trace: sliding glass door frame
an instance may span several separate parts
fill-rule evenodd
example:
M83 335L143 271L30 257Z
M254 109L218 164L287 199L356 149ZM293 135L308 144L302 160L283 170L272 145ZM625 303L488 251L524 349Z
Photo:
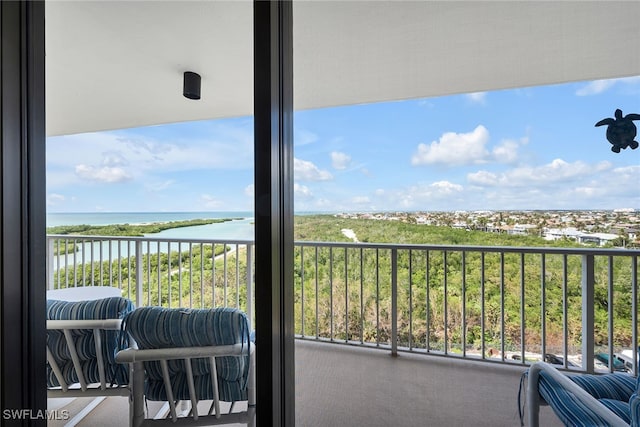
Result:
M293 84L292 5L290 1L265 2L254 1L254 51L255 189L256 245L255 269L257 384L257 426L293 426L295 422L293 299Z
M45 37L44 2L40 1L0 2L0 103L0 201L1 205L0 226L0 378L1 425L27 425L46 426L46 419L37 419L38 412L46 409L46 403L45 252L45 227L46 217L45 188ZM22 411L19 415L5 410Z
M0 273L2 280L0 287L0 399L2 409L26 410L33 414L46 410L45 247L46 223L45 182L45 50L44 2L39 1L0 2L0 31L2 38L0 88L2 126L0 130L1 192L2 213L0 221ZM261 426L293 426L295 421L293 312L293 196L292 5L290 1L276 2L254 1L254 109L255 131L256 296L257 376L257 424ZM46 419L23 419L3 420L3 425L46 425Z

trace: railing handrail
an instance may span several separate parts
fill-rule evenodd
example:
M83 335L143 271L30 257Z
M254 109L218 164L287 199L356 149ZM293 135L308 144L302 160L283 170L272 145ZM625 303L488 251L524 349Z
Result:
M404 243L351 242L300 241L294 241L294 246L346 248L353 248L415 250L436 250L458 251L462 250L478 252L519 253L583 255L606 256L613 256L620 255L625 256L634 255L640 255L640 249L632 248L594 248L590 247L580 248L564 248L545 246L494 246L472 245L447 245L423 243L408 244ZM165 237L141 236L112 236L65 234L47 234L47 238L74 240L97 240L104 241L113 240L144 241L164 243L168 242L177 243L189 243L242 244L254 245L256 241L249 239L220 239Z
M255 240L247 239L219 239L197 238L162 237L144 236L112 236L90 235L66 234L47 234L48 239L81 240L106 241L112 240L154 242L164 243L169 242L174 243L195 243L236 244L248 244L253 245Z
M623 255L621 256L640 255L640 249L630 248L563 248L543 246L538 247L526 246L493 246L471 245L458 245L422 244L384 243L356 242L334 242L312 241L295 241L293 246L306 246L311 247L320 246L325 247L344 248L354 247L352 248L385 249L414 250L453 251L458 251L463 250L473 252L521 253L535 253L579 255L610 256Z

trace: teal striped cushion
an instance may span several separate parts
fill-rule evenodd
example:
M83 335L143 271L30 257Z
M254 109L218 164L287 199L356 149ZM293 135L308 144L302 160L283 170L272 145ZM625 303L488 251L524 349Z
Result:
M640 427L640 386L638 392L634 393L630 399L629 402L630 415L632 422L632 427Z
M130 300L120 297L112 297L96 300L72 302L55 300L47 300L46 320L84 320L107 319L121 319L128 313L134 310L134 305ZM115 354L120 350L129 346L128 338L124 337L121 342L119 331L103 331L101 333L103 355L105 366L106 379L108 383L122 385L128 384L128 371L126 366L115 362ZM71 330L71 332L85 379L89 383L96 383L100 381L95 349L95 342L92 330ZM79 382L63 332L59 330L47 330L47 344L60 368L67 383L71 384ZM47 365L47 379L49 387L55 387L60 385L51 368Z
M136 342L139 349L149 349L200 346L229 345L240 343L249 343L250 337L247 317L241 310L230 308L194 309L151 307L142 307L127 315L124 321L124 328ZM216 366L220 399L226 401L239 401L247 399L246 385L248 380L249 359L248 354L249 347L247 344L247 356L216 358ZM146 373L145 394L148 400L166 400L161 368L159 362L145 362ZM214 399L209 377L210 367L207 359L192 359L192 368L194 373L197 398L203 400ZM175 399L188 399L189 395L183 360L173 360L168 365Z
M627 374L617 373L612 374L600 375L579 375L567 376L570 379L597 399L611 399L626 402L628 402L630 397L636 390L637 382L635 378Z
M591 394L626 422L630 424L631 416L629 401L636 388L637 379L629 375L616 373L603 375L583 375L567 376L573 381ZM575 399L573 394L560 386L554 379L542 371L539 378L538 388L541 396L551 407L555 413L565 425L580 427L603 426L607 425L606 421L593 412L579 401Z

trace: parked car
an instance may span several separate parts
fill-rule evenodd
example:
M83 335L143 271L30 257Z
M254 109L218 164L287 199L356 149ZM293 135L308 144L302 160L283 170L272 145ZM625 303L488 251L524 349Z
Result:
M551 353L546 353L544 357L544 361L547 363L564 366L564 358ZM569 361L567 361L567 366L576 366L575 364Z
M624 372L628 372L629 370L626 363L624 359L620 358L618 354L613 354L613 367L614 371ZM596 353L594 357L598 361L608 367L609 365L609 353Z
M624 362L627 369L631 372L633 372L634 365L633 356L633 350L624 350L620 353L615 355L620 359ZM636 356L636 365L640 359L640 348Z

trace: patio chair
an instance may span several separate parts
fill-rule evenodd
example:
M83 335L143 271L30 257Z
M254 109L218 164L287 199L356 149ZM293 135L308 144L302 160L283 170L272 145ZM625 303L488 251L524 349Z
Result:
M541 404L548 404L563 423L568 426L625 426L640 427L640 380L626 373L565 375L549 364L541 361L532 365L528 371L527 386L528 426L535 427L539 426L539 409Z
M120 297L111 297L101 299L75 302L55 300L47 300L46 322L47 332L47 398L88 397L97 397L82 410L75 420L81 419L107 396L129 396L129 377L127 367L115 362L115 355L122 344L126 348L129 344L126 338L121 339L119 331L123 317L135 308L130 300Z
M132 411L130 418L132 426L155 425L209 425L235 423L254 425L255 415L255 362L254 349L246 315L240 310L229 308L203 309L191 309L152 307L142 307L128 314L123 323L123 329L135 342L137 347L121 351L115 356L118 362L130 364L132 379ZM145 401L163 401L168 403L170 418L152 419L145 415ZM247 410L234 411L235 402L247 401ZM200 411L198 404L202 401L212 401L208 411ZM223 413L220 402L230 402L230 408ZM191 406L179 414L178 405L183 406L186 401Z

